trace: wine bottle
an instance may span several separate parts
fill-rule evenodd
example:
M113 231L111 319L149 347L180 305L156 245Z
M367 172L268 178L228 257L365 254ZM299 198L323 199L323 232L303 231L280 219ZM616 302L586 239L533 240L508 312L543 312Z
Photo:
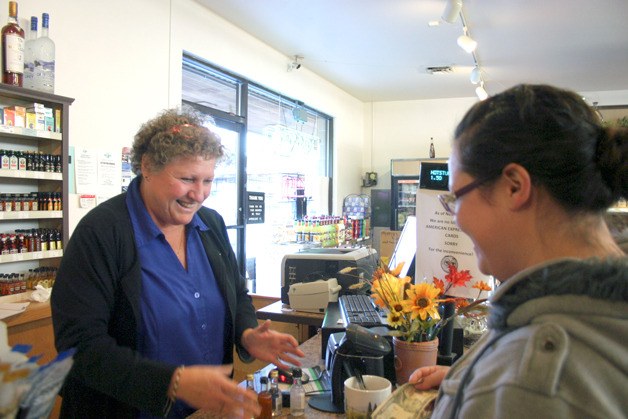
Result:
M55 67L55 44L49 36L49 13L42 13L42 27L41 36L36 40L35 48L34 89L49 93L54 93Z
M19 26L18 19L18 6L16 1L9 1L9 14L8 23L3 27L1 32L2 52L2 57L3 83L14 85L23 87L24 58L24 43L25 45L24 30Z
M35 56L35 52L34 48L37 40L38 22L38 18L32 15L29 36L25 43L24 62L24 76L23 85L25 88L34 89L34 78Z

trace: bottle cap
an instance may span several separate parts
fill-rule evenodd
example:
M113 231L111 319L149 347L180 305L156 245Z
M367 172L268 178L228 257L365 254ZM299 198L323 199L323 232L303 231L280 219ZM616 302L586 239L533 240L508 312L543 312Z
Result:
M266 384L268 382L268 378L264 376L260 377L260 383L262 384Z
M37 29L38 22L38 18L35 16L31 16L31 31L36 31Z

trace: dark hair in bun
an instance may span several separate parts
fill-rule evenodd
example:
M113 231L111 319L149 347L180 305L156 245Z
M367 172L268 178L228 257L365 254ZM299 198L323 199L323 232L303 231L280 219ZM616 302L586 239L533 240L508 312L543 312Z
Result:
M518 163L527 169L534 183L543 186L566 210L574 212L597 212L605 210L622 197L628 196L628 130L624 128L604 128L594 110L576 93L546 85L518 85L476 104L466 113L455 132L455 146L459 153L462 169L476 177L497 178L508 163Z

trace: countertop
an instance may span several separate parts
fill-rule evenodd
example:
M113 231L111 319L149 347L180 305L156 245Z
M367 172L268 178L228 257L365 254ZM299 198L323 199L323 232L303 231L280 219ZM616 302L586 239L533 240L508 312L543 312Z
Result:
M305 356L302 361L302 367L307 368L318 366L324 367L324 362L321 356L321 334L320 332L300 345L300 347L305 354ZM346 416L343 414L336 414L324 412L312 408L306 404L305 415L301 417L305 419L314 418L342 418ZM187 418L190 419L210 419L219 418L219 416L206 412L198 411ZM285 418L292 418L289 408L284 407L282 417ZM275 366L271 364L259 371L263 374L268 374L266 373ZM331 392L329 396L331 399Z

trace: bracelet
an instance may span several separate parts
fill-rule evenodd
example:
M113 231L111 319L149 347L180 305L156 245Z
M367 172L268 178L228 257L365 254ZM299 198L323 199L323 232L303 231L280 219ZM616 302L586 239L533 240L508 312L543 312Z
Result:
M172 389L170 393L167 397L166 404L164 408L164 417L167 417L173 405L176 400L176 396L179 385L181 372L183 371L185 367L184 365L180 365L176 370L174 380L172 384Z

